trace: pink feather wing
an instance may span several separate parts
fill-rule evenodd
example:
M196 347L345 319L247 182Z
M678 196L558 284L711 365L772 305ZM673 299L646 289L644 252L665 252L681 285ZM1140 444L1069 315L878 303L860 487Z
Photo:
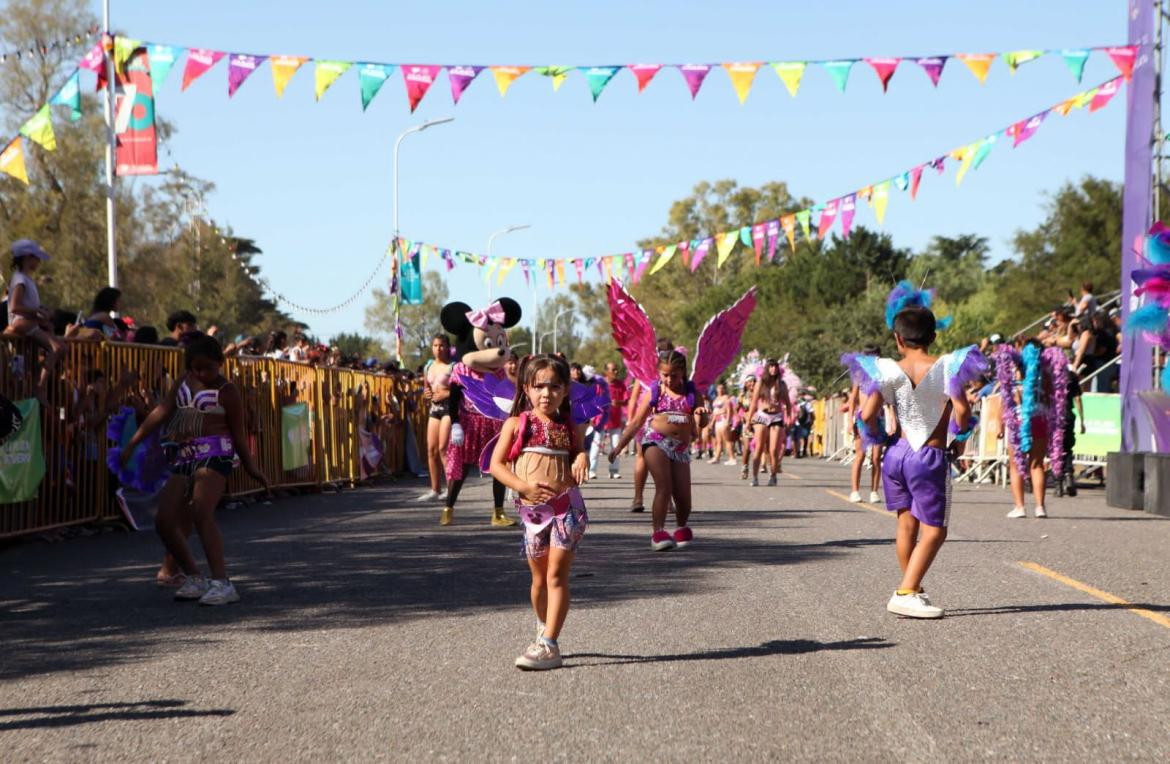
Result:
M607 296L611 312L612 334L631 376L647 387L657 379L657 343L654 329L646 312L626 290L618 280L614 279L610 283Z
M710 319L704 327L697 342L692 374L692 379L697 389L704 394L740 353L742 336L748 320L756 305L756 287L752 286L735 304Z

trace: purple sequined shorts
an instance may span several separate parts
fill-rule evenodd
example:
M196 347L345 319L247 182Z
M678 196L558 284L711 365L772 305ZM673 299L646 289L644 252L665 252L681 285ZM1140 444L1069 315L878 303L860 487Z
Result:
M524 550L527 557L535 559L548 556L550 547L575 552L588 526L588 518L585 505L579 489L574 486L543 505L525 504L517 498L515 508L525 527Z
M915 453L904 438L899 438L886 449L882 464L882 480L886 506L890 511L910 510L913 517L926 525L934 527L946 527L949 521L951 493L950 471L945 451L936 447L924 446Z
M650 447L658 447L672 461L680 463L687 463L691 461L690 449L688 445L679 439L661 434L647 425L643 432L640 442L643 449Z

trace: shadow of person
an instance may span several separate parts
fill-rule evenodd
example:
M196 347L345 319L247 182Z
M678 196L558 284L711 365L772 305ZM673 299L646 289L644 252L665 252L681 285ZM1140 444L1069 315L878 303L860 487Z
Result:
M198 717L224 717L234 715L235 709L208 709L204 710L185 708L189 701L166 699L136 702L49 706L21 708L0 708L0 717L10 717L0 722L0 732L12 730L67 727L111 721L135 721Z
M826 651L864 649L885 649L896 645L880 637L862 637L856 639L833 642L824 642L804 639L767 641L757 646L748 646L708 650L691 653L655 655L626 655L599 653L577 653L563 656L567 660L595 659L579 665L614 665L668 662L720 660L744 658L802 654Z

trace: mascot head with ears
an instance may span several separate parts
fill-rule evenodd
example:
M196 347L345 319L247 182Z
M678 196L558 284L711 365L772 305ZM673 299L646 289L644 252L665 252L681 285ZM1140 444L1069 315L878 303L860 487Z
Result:
M483 310L473 310L464 302L452 302L443 307L441 313L441 323L444 329L455 337L455 347L463 363L475 371L493 371L502 368L507 360L508 350L507 329L517 325L521 319L521 307L514 299L504 297L497 300Z

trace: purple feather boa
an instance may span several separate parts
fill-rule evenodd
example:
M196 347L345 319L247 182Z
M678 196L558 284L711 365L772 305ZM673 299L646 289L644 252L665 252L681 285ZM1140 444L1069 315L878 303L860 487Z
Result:
M1064 465L1064 438L1065 432L1064 419L1067 415L1069 379L1068 361L1063 351L1057 347L1049 347L1044 350L1042 358L1050 375L1052 388L1052 396L1049 435L1048 454L1051 469L1055 477L1059 478L1063 475Z
M995 352L996 377L1003 404L1003 418L1007 439L1012 451L1012 457L1020 476L1028 476L1027 456L1020 447L1020 422L1018 409L1015 399L1014 390L1017 383L1016 376L1021 364L1020 356L1012 347L1005 345Z
M975 346L971 346L967 351L959 367L952 372L948 380L948 395L953 398L959 398L965 395L967 385L973 381L981 378L989 371L990 365L988 360Z
M168 464L157 432L151 434L136 448L126 466L121 465L122 445L128 441L136 428L134 412L130 407L123 407L118 413L111 417L107 424L107 437L116 444L107 449L107 466L122 485L142 493L153 494L162 489L169 476Z

